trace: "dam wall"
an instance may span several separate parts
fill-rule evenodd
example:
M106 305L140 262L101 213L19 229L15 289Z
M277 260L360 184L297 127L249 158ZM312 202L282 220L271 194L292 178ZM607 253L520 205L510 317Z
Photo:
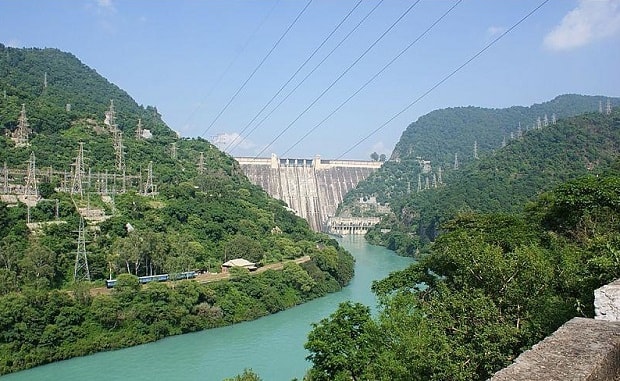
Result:
M272 154L272 158L236 158L242 170L252 183L261 187L270 195L285 202L298 215L306 219L313 230L318 231L325 230L328 218L335 216L338 206L343 200L346 194L381 166L382 162L343 160L323 160L318 156L312 159L284 159Z

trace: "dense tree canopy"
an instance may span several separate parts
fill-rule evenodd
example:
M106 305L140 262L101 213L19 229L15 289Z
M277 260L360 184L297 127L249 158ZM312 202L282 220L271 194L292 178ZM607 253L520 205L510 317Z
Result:
M603 173L614 165L620 151L620 114L616 111L610 115L587 114L563 120L540 130L530 131L501 149L455 171L445 173L444 184L437 187L389 198L393 215L387 217L366 236L371 242L382 244L405 255L415 255L418 249L437 238L441 224L456 214L474 211L481 212L518 212L527 201L563 182L590 173ZM386 170L398 164L387 163Z
M353 258L328 237L310 230L307 223L246 179L236 161L202 138L181 139L164 123L154 106L141 107L127 94L71 55L54 49L16 49L0 45L0 163L6 163L7 173L2 166L2 189L23 187L32 152L36 158L36 173L40 198L36 206L14 201L0 206L0 374L70 357L157 340L161 337L258 318L340 289L353 277ZM136 277L157 274L176 275L187 270L217 272L227 259L244 258L261 265L286 261L309 255L310 260L301 264L285 263L281 271L267 270L255 276L235 271L231 281L205 285L186 281L142 286ZM80 217L85 217L85 246L91 282L75 282L74 274ZM11 139L15 133L23 104L28 118L28 146ZM79 184L83 191L69 192L76 187L76 160L79 144L83 143L83 179ZM111 294L100 290L108 276L118 280ZM153 135L136 133L139 124ZM99 212L104 218L91 218ZM14 197L21 193L9 189Z
M395 273L372 285L381 302L380 316L372 320L363 306L342 305L331 317L318 323L309 335L307 345L314 365L309 373L310 379L335 379L345 373L344 379L409 380L486 380L497 370L506 366L523 351L549 334L574 316L593 316L593 290L620 277L618 257L620 250L620 178L617 174L597 177L590 176L566 183L552 192L544 194L520 214L462 214L445 224L444 231L432 246L429 253L407 269ZM364 359L349 362L344 359Z

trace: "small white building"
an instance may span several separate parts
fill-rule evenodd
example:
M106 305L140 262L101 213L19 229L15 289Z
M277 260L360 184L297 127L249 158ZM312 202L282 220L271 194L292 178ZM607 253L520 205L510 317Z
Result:
M249 271L253 271L257 269L257 268L256 264L246 260L242 258L236 258L238 259L233 259L228 261L223 264L222 265L222 273L224 273L228 272L230 268L235 267L240 267L248 269Z

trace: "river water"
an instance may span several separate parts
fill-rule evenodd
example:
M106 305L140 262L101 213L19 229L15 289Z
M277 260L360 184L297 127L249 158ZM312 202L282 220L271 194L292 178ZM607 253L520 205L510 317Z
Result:
M399 256L384 248L367 244L363 237L350 236L340 239L341 244L356 257L355 276L350 285L338 293L331 294L285 311L253 321L215 329L166 338L156 342L120 350L100 353L50 364L1 377L2 381L59 380L67 381L100 380L104 381L125 380L185 380L218 381L242 373L245 368L251 368L265 381L289 381L295 378L301 379L311 364L305 360L307 353L303 347L312 323L330 315L342 301L349 300L375 306L376 300L370 289L372 281L383 278L393 271L405 268L413 260Z

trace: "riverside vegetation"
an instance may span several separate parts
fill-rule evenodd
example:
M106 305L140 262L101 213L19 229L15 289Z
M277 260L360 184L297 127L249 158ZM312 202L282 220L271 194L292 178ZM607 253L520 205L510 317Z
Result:
M417 160L392 161L358 187L357 191L386 199L393 211L366 237L407 255L418 255L418 262L375 283L373 289L380 301L378 316L371 315L369 307L356 303L344 303L329 317L315 324L306 344L313 366L305 377L309 380L485 380L514 360L517 356L575 316L593 317L593 290L620 277L620 113L616 111L609 114L588 113L557 121L554 125L530 131L501 149L469 162L450 174L446 185L409 194L406 187L393 186L399 175L420 166ZM388 179L380 188L378 178ZM393 155L404 146L402 139Z
M168 336L254 319L341 289L353 277L353 257L327 236L312 232L305 221L287 210L282 202L273 199L243 176L236 162L203 139L181 139L165 125L155 107L138 105L130 96L69 54L53 49L16 49L0 45L0 161L12 170L26 172L31 151L36 155L36 168L70 173L81 141L84 145L85 167L93 173L116 173L114 137L103 118L113 99L118 129L123 132L124 166L127 177L133 176L127 191L105 198L91 183L84 182L84 196L62 192L62 175L46 177L38 185L40 197L54 202L41 202L29 208L20 202L11 206L0 202L0 375L66 358L144 343ZM137 276L195 270L218 271L223 261L239 257L261 264L286 262L281 271L268 270L253 276L245 270L234 271L230 281L201 284L191 281L140 285ZM80 217L77 208L99 209L108 219L86 224L86 250L92 282L74 282L74 269ZM29 146L17 146L9 137L17 130L22 103L28 113ZM140 191L150 161L157 191L146 197ZM119 280L109 295L91 291L111 275ZM135 133L139 122L154 136L144 139ZM307 255L312 259L300 265L287 261ZM121 189L121 181L109 182L110 191ZM33 230L25 224L28 218L42 226Z

